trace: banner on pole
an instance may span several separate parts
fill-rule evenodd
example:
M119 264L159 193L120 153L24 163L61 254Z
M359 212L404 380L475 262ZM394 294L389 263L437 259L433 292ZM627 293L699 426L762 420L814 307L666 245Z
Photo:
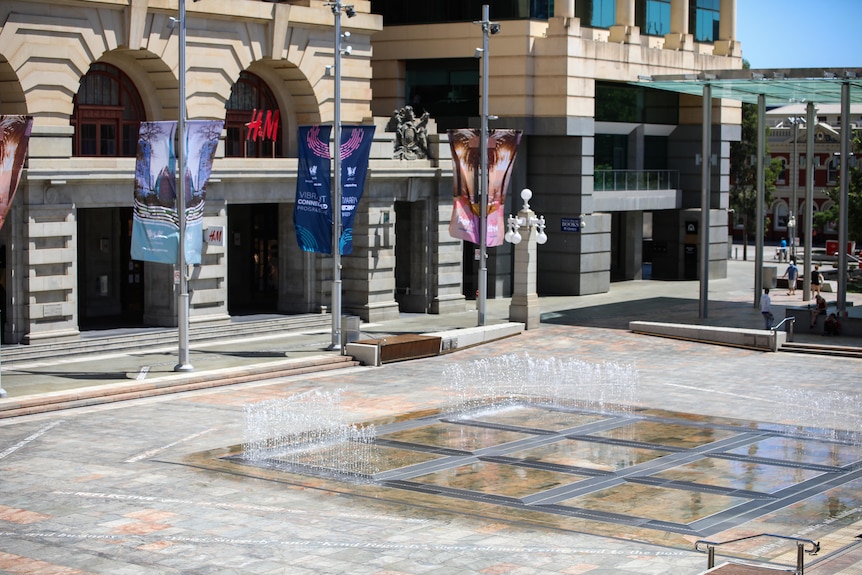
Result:
M342 231L339 248L342 255L352 253L353 225L356 209L363 194L375 126L342 126L340 151L341 159L342 204L341 208L342 222Z
M33 116L13 115L0 116L0 228L2 228L11 205L16 191L27 150L33 122Z
M179 243L179 219L176 203L176 161L175 138L177 122L141 122L135 174L134 209L131 250L131 259L176 265ZM207 183L211 172L213 159L224 121L214 120L196 120L186 122L186 157L184 178L186 230L184 241L186 264L199 264L201 260L203 230L202 225Z
M176 207L176 155L174 146L177 123L172 121L158 122L142 122L140 128L135 173L133 224L131 244L131 259L176 265L179 239L179 225Z
M186 222L184 243L185 261L187 265L201 264L203 236L203 218L206 196L206 188L212 169L213 161L224 122L220 120L191 120L186 122L186 131L185 194L185 210Z
M332 253L331 208L331 166L329 142L331 131L331 126L301 126L299 130L299 157L294 215L294 223L298 245L303 251L323 253L327 254Z
M481 192L480 184L481 152L481 131L476 129L461 129L448 131L453 161L454 204L449 230L451 237L480 244ZM486 247L502 246L505 233L505 197L522 132L518 130L490 130L488 137L488 187Z

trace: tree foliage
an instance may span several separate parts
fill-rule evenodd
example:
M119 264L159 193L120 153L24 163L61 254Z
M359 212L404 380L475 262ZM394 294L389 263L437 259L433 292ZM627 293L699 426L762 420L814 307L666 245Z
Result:
M848 169L848 240L857 242L857 245L862 244L862 169L858 162L854 162ZM839 186L826 189L825 192L832 202L829 208L814 214L814 227L821 231L830 225L836 226L839 218L840 200L840 181ZM853 136L852 149L855 153L862 152L862 136L858 133Z
M745 244L756 229L757 194L757 105L742 103L742 128L741 141L731 143L730 158L730 205L737 217L743 220L743 240ZM765 187L763 196L764 206L764 215L768 214L768 207L772 205L776 181L782 167L780 160L775 159L764 164ZM768 143L762 153L768 158ZM766 229L766 221L763 228Z

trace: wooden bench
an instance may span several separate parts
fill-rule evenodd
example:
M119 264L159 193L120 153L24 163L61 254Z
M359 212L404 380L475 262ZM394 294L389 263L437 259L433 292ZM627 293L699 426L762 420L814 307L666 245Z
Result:
M442 337L416 334L402 334L375 339L362 340L352 343L364 346L376 346L379 351L378 364L436 356L440 354Z

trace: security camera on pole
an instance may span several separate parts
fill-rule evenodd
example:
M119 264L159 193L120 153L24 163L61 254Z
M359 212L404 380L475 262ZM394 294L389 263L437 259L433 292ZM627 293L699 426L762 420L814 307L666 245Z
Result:
M483 47L476 50L477 57L481 53L482 61L482 92L481 96L482 108L481 113L480 162L480 236L477 309L478 313L478 326L484 326L486 319L487 279L487 234L489 178L488 169L488 131L489 51L489 34L498 34L501 28L500 24L489 20L489 5L483 5L483 16L481 21L473 22L482 26L483 36Z

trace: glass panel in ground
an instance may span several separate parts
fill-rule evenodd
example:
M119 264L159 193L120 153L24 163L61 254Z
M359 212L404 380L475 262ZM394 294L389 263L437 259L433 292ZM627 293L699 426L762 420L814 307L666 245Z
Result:
M520 459L527 461L535 461L612 472L659 458L669 453L665 451L624 446L600 442L594 442L566 439L556 442L507 454L508 457Z
M649 476L674 481L685 481L705 485L745 490L763 493L774 493L793 486L823 474L823 471L816 471L796 466L770 465L747 460L734 460L705 457L705 458L657 473Z
M479 461L472 463L417 477L411 480L420 483L465 490L488 494L519 498L586 479L584 476L489 462Z
M551 431L559 431L565 429L569 429L607 419L606 415L575 413L537 406L521 405L514 405L496 408L483 412L472 414L462 419L490 423Z
M657 421L637 421L607 431L597 432L589 435L617 440L634 441L688 449L711 443L731 437L738 434L737 432L705 426L693 426Z
M380 435L378 439L396 441L435 447L440 447L471 452L477 450L527 438L534 436L530 434L471 426L452 423L441 422L414 428Z
M438 459L444 456L426 452L376 445L362 445L364 464L355 467L368 475L415 465ZM268 461L282 463L286 465L294 464L305 465L315 468L324 468L335 472L342 471L337 464L328 465L320 462L326 462L330 457L331 446L328 445L306 449L289 457L269 457ZM351 445L346 445L344 449L351 449Z
M727 451L727 453L747 456L773 459L797 463L802 463L842 467L862 460L862 446L781 436L774 436L748 445Z
M713 515L749 501L745 498L736 497L693 491L625 483L563 501L560 505L595 511L599 511L674 523L685 524Z

